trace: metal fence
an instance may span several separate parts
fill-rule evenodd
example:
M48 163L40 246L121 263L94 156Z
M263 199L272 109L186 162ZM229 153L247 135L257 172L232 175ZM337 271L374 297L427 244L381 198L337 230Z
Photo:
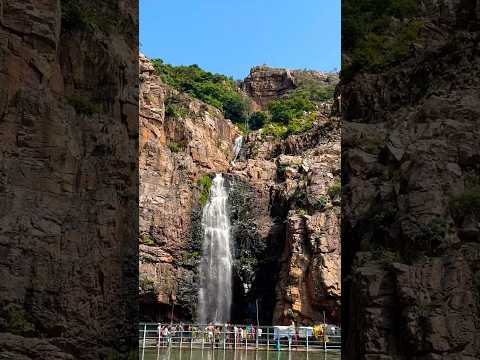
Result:
M322 350L341 349L341 330L338 326L325 324L314 327L289 327L288 329L271 326L264 326L256 327L241 325L218 325L209 327L203 324L175 324L141 323L139 327L139 347L143 349L172 347L170 348L201 349L264 350L290 351L294 350L312 352Z

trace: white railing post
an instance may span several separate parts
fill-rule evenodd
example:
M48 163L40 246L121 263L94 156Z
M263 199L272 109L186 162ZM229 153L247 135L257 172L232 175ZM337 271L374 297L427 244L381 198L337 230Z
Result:
M267 337L267 351L269 351L269 335L270 335L269 331L269 327L267 327L267 335L266 333Z
M182 349L183 339L183 327L182 325L180 332L180 341L179 348Z
M144 359L145 348L146 342L146 331L147 325L145 322L144 326L143 335L142 353L142 360Z
M248 334L245 330L245 351L247 351L247 350L248 344L247 346L248 338Z

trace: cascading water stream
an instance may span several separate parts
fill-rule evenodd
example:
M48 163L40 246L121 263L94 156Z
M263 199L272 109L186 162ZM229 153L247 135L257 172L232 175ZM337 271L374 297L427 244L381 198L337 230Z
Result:
M219 323L227 323L230 319L230 311L232 300L232 259L230 239L230 223L227 208L227 201L228 195L224 183L224 177L220 174L216 174L211 186L209 198L203 210L202 221L202 227L204 232L203 243L203 251L199 268L200 282L198 315L200 323L205 324L210 322Z
M242 147L243 143L243 136L239 136L235 139L234 146L234 158L232 162L232 165L234 165L238 157Z

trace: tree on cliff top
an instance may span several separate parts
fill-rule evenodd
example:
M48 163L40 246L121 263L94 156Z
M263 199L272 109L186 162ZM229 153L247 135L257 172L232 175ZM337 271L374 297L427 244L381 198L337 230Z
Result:
M241 95L236 84L235 80L220 74L213 74L202 69L196 64L188 66L173 66L169 64L165 64L162 59L156 59L152 61L157 74L164 82L180 91L188 94L223 111L225 117L237 123L245 121L250 108L249 99Z

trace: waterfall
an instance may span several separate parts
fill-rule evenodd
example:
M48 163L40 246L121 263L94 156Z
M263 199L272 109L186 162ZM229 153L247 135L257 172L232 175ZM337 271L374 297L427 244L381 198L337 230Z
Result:
M230 311L232 299L232 259L230 239L230 223L227 211L227 201L228 195L224 185L224 177L220 174L216 174L211 186L209 198L203 210L202 221L202 226L204 234L203 241L203 250L199 270L200 282L198 315L200 323L205 324L210 322L219 323L227 323L230 319Z
M243 143L243 136L239 136L235 139L234 146L234 158L232 162L232 165L234 165L238 157L242 147Z

